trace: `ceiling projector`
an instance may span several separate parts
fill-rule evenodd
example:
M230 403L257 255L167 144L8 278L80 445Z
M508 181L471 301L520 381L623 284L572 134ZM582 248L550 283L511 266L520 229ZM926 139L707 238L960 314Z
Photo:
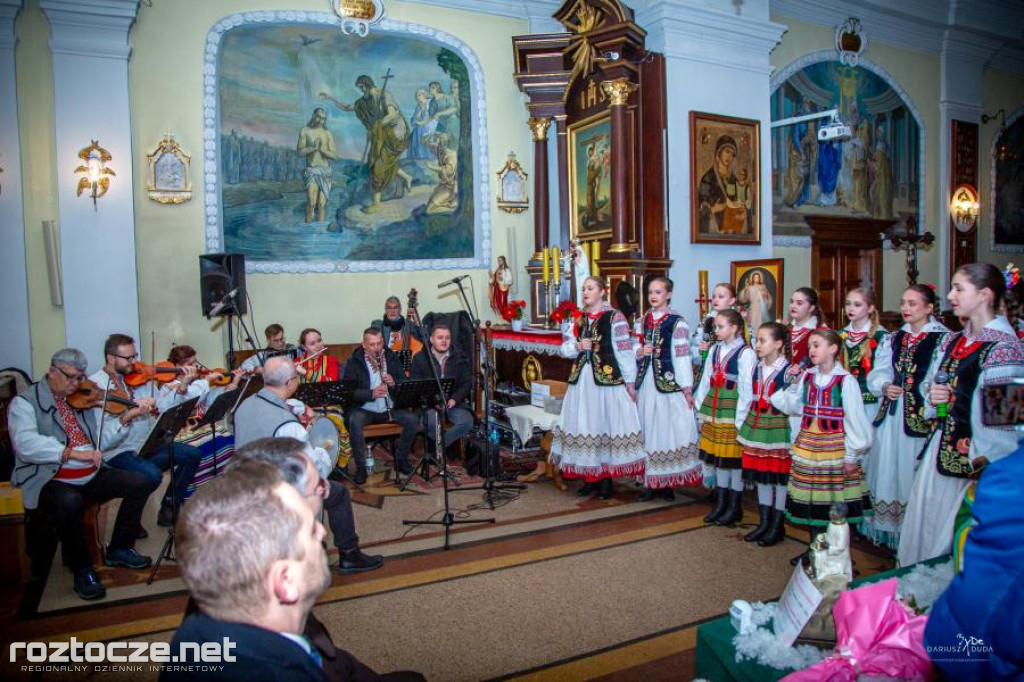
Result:
M820 127L818 131L818 142L836 142L849 140L852 134L850 127L837 120L831 120Z

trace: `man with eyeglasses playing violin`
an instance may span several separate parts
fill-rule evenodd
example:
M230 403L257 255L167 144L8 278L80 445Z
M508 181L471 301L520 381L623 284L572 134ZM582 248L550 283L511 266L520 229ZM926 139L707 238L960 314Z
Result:
M159 486L164 472L170 468L172 462L165 447L148 458L141 458L137 454L145 442L153 424L153 416L188 399L189 385L199 377L196 367L182 367L175 370L179 375L177 389L170 391L161 391L159 382L154 379L133 387L127 378L136 368L138 357L134 341L130 336L115 333L110 335L104 344L105 366L89 378L102 389L116 389L124 391L138 406L113 419L115 430L110 439L104 438L104 454L111 467L142 473L153 483L154 488ZM175 470L163 497L157 520L159 526L170 527L173 517L171 507L172 497L180 505L195 474L203 453L197 448L177 442L172 447ZM140 538L148 535L141 525L138 531Z
M98 436L98 415L91 409L73 410L67 398L77 392L86 376L87 359L79 349L67 348L55 353L45 378L29 387L11 402L8 413L9 431L15 451L15 466L11 479L14 486L22 489L27 523L27 539L35 575L45 575L52 552L50 523L54 524L62 549L62 556L74 575L74 591L84 600L104 598L106 591L97 576L87 541L84 517L86 505L116 498L122 499L104 561L105 565L141 569L150 566L151 559L137 553L133 547L146 501L157 485L140 473L103 466L103 453L115 419L105 419L102 437Z

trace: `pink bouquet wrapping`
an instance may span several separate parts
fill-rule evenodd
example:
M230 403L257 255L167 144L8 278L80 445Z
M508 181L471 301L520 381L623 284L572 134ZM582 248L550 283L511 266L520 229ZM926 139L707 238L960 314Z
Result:
M837 639L836 654L813 667L786 676L782 682L854 682L859 675L881 675L902 680L925 681L934 678L932 665L923 644L923 636L928 617L915 615L896 598L898 580L895 578L843 592L838 599L833 610Z

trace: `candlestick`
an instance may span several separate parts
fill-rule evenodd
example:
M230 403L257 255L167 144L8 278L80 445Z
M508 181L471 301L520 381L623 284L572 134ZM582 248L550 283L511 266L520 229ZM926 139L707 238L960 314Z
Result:
M554 310L552 302L552 296L554 285L550 283L545 284L547 307L547 315L545 321L545 329L551 329L552 327L551 314Z
M591 242L591 272L593 276L600 276L600 269L597 261L600 256L600 242L596 239Z
M559 248L556 246L551 246L551 254L553 273L553 280L555 285L559 285L561 281L561 265Z
M698 270L698 277L699 297L698 299L701 321L707 316L710 301L708 288L709 284L709 272L706 270Z
M542 282L546 285L550 282L549 260L549 249L543 249L540 251L542 264Z

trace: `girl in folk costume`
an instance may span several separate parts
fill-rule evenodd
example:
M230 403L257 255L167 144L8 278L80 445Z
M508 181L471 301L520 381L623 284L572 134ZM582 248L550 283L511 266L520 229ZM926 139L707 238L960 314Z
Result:
M833 503L844 502L847 506L847 519L851 524L858 523L871 514L871 502L859 461L872 445L873 431L864 411L860 386L838 361L842 341L834 330L813 330L808 338L808 357L813 365L786 392L777 392L771 396L771 403L784 413L801 417L799 431L794 438L791 469L787 493L787 517L794 523L808 525L812 542L830 524L830 510ZM791 561L795 565L805 555L801 554Z
M701 421L700 457L708 469L705 473L705 480L716 480L716 500L712 512L703 518L705 522L721 525L734 525L742 516L741 500L743 491L741 445L737 442L736 421L737 403L749 402L750 383L740 379L751 375L756 360L753 350L744 341L742 316L736 310L725 310L717 314L714 330L719 341L712 348L695 398Z
M1007 290L1004 299L1005 314L1010 324L1014 329L1019 340L1024 341L1024 285L1018 269L1013 263L1009 263L1003 271L1003 275Z
M327 354L321 333L317 330L312 328L307 328L302 331L299 338L301 352L299 358L296 362L296 371L299 375L301 383L314 383L332 381L338 381L340 377L340 369L338 359ZM306 362L303 358L309 358Z
M871 453L865 458L865 471L874 506L874 516L862 526L863 533L875 542L896 549L899 545L899 535L918 463L918 456L931 429L931 423L924 417L925 401L921 386L930 366L934 353L947 329L932 317L938 302L933 289L925 285L913 285L902 294L900 307L904 325L882 341L876 353L875 364L867 378L867 387L881 402L874 420L876 431Z
M692 345L691 352L693 363L699 367L703 366L708 353L715 340L715 321L718 313L725 310L736 310L737 296L736 291L732 284L723 282L715 285L713 289L710 302L711 310L701 322L695 334L695 341ZM697 381L701 380L698 375Z
M790 299L789 313L790 355L791 366L788 371L791 379L795 377L798 372L810 366L808 355L808 344L811 331L828 328L824 325L819 323L820 313L818 293L811 287L802 287L795 290Z
M791 428L790 419L769 402L772 395L786 390L790 384L786 374L789 364L784 350L789 331L779 322L770 322L761 325L756 333L756 351L759 361L753 368L751 375L741 376L740 380L751 385L751 391L743 395L737 406L736 419L738 430L737 439L742 446L742 472L747 484L756 484L760 517L760 522L756 529L743 537L746 542L757 542L761 547L774 546L786 536L784 524L790 464Z
M843 344L841 356L842 364L855 379L860 387L865 408L869 421L873 421L878 409L878 397L868 389L867 378L875 362L875 355L880 343L888 336L888 332L879 325L874 293L870 289L859 287L848 291L845 303L845 311L849 322L840 333Z
M564 340L561 349L562 356L575 359L569 378L569 385L558 421L552 431L551 462L560 467L565 478L584 478L586 482L577 494L584 497L597 490L599 500L611 497L613 478L625 476L642 476L644 471L644 441L635 405L636 393L634 386L637 368L634 341L624 316L604 303L605 281L592 275L583 282L582 294L585 310Z
M648 285L649 312L643 318L641 333L644 345L638 349L637 405L645 443L646 456L644 488L639 500L646 501L661 496L668 500L674 499L673 488L699 482L702 478L701 463L697 455L698 430L694 412L692 363L689 352L689 330L684 318L669 307L673 286L672 281L665 277L655 277Z
M1018 434L984 426L982 422L982 390L985 382L1019 374L1022 359L1015 332L1004 316L996 315L1007 288L1001 272L992 264L973 263L959 267L954 276L948 298L955 314L969 319L963 331L946 335L942 340L925 378L922 392L926 397L925 418L938 420L923 449L910 494L899 543L898 560L904 566L947 553L951 550L955 522L970 481L977 478L984 466L1009 454L1017 447Z

